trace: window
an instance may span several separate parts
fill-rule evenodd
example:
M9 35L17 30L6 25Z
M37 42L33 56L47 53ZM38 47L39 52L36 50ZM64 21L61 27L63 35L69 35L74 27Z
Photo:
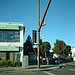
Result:
M20 31L12 31L0 30L0 42L19 42L20 40Z

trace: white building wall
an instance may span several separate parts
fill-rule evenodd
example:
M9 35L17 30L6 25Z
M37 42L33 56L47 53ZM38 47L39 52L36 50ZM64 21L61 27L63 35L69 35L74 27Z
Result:
M75 47L72 47L72 53L73 61L75 61Z
M12 23L8 22L0 22L0 24L4 24L15 25L19 25L20 27L20 42L0 42L0 46L10 46L8 45L13 46L19 46L20 47L20 51L21 55L20 60L22 62L23 50L23 31L24 23L14 23L10 22Z

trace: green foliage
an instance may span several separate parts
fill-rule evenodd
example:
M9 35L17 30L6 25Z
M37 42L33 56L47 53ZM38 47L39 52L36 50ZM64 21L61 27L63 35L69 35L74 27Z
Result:
M16 61L15 64L16 68L17 67L21 66L21 62L20 61Z
M72 46L66 45L66 49L64 51L65 55L71 54L71 47Z
M52 49L54 53L61 55L66 54L64 55L68 55L68 52L69 54L71 50L71 46L66 45L64 41L60 40L59 41L57 38L56 43L54 43L54 48Z
M55 52L57 54L61 55L63 51L66 47L66 44L62 41L57 39L56 42L55 44L54 42L54 48L52 49L54 53Z
M2 65L6 67L8 66L8 63L5 59L3 62L2 60Z
M8 66L11 66L12 68L13 64L11 60L6 61L8 62Z
M29 55L29 52L35 51L33 49L33 45L30 35L28 35L26 42L24 44L24 55Z
M51 47L50 43L48 42L42 42L42 45L40 45L40 52L42 57L48 57L49 55L49 51Z
M13 64L11 60L1 60L0 63L0 67L10 67L8 66L12 67L14 63ZM19 61L16 61L15 64L16 67L18 67L22 65L23 64Z
M3 67L3 61L1 59L0 63L0 67Z
M8 60L9 61L5 60L1 60L0 63L0 67L5 67L12 66L13 65L12 61Z

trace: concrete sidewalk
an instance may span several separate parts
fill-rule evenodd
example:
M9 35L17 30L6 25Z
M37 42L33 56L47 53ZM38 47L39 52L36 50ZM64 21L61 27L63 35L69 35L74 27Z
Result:
M47 70L56 69L60 67L57 65L41 65L39 70L37 67L37 65L32 65L30 66L26 69L21 67L0 67L0 73L3 72L25 72L38 71L42 71Z
M32 65L31 67L30 65L28 69L34 70L47 70L52 69L59 68L59 65L42 65L41 64L40 69L36 68L39 66L35 65Z

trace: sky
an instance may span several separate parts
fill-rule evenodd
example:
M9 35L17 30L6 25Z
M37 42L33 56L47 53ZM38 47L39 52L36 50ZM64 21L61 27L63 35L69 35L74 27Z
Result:
M54 46L55 41L56 43L56 39L61 40L63 40L66 44L72 46L70 47L74 47L75 45L75 0L51 0L51 2L45 18L44 21L46 24L45 26L41 27L40 38L43 37L45 38L41 41L45 42L43 41L48 41L50 43L51 47L51 50ZM38 0L0 0L0 22L13 22L24 23L24 25L26 28L24 38L24 43L26 40L28 35L30 35L32 39L32 30L37 30L38 28ZM40 0L40 23L42 19L42 18L46 8L47 4L49 0Z

